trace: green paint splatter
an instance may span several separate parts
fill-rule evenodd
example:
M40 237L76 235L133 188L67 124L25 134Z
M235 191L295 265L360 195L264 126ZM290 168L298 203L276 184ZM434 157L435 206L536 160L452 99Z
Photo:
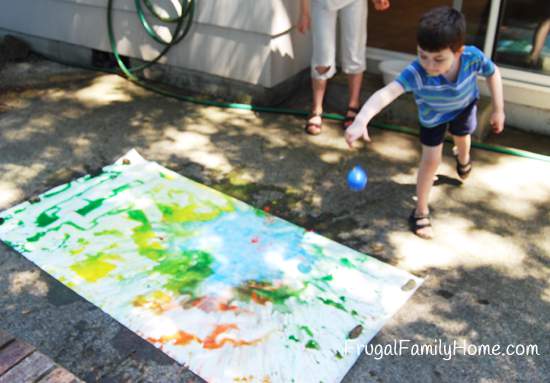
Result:
M110 236L123 237L124 235L121 231L114 229L112 230L105 230L98 232L94 233L94 236Z
M339 351L338 350L335 354L335 357L340 360L344 358L343 357Z
M172 254L167 258L161 261L153 270L167 276L168 280L164 287L173 292L181 294L188 294L194 297L194 291L203 281L214 273L212 266L214 259L212 255L206 252L197 250L185 251L177 255Z
M268 301L272 302L274 304L283 305L287 299L293 297L298 298L303 289L295 290L283 285L276 288L270 281L256 281L252 280L250 281L246 281L240 286L236 288L237 292L241 295L242 299L253 300L258 303L262 304Z
M92 211L100 207L101 207L105 200L105 198L101 198L94 200L90 201L89 200L87 205L75 211L82 216L85 216Z
M340 261L340 263L344 266L351 268L356 268L351 261L347 258L341 258Z
M313 349L320 350L320 346L319 345L314 339L310 340L306 343L305 347L309 349Z
M293 341L296 342L300 342L298 338L293 335L292 335L288 337L288 339Z
M55 213L49 214L45 211L44 210L37 218L35 222L38 227L45 227L58 220L59 218ZM60 210L56 209L56 212Z
M320 278L323 282L324 281L328 282L333 280L333 279L332 275L327 275Z
M167 223L203 222L210 221L218 217L223 213L233 211L234 209L231 203L226 199L227 203L224 207L207 202L200 205L195 202L195 198L189 194L189 204L185 206L181 206L177 204L156 204L163 216L163 221ZM211 209L205 210L205 204Z
M304 331L305 331L308 336L313 337L313 333L309 327L304 325L300 326L300 329Z
M49 192L48 192L43 195L45 199L46 198L49 198L53 196L57 195L71 188L72 184L71 182L70 182L65 185L60 186L55 188Z
M152 226L143 210L131 210L127 212L130 219L131 219L142 224L134 228L132 238L138 249L139 254L157 262L163 260L169 255L166 251L165 246L159 241L158 237L152 228Z
M27 238L27 241L30 242L36 242L40 240L41 238L47 234L47 232L39 232L34 235L30 237Z
M325 304L334 307L343 311L347 312L346 308L340 303L338 302L336 302L330 299L327 299L319 297L317 298L322 301Z

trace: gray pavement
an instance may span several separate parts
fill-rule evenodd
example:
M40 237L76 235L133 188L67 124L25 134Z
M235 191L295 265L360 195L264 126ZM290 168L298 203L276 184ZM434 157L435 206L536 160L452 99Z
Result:
M387 347L401 340L417 346L436 342L481 345L537 345L539 356L464 356L460 352L447 361L442 355L412 356L410 351L401 356L386 356L380 359L362 354L344 382L537 382L550 381L550 321L550 163L474 150L474 172L464 185L458 181L448 146L439 172L440 178L431 197L436 238L428 242L409 233L405 220L414 205L415 178L420 151L416 137L377 129L372 130L373 143L353 151L347 150L338 124L329 122L321 136L313 137L303 134L302 118L199 106L166 98L144 90L117 76L82 71L38 60L5 66L0 73L0 211L113 161L134 147L146 158L258 207L270 206L274 214L426 279L425 283L374 339L371 344ZM0 243L0 327L30 343L87 382L200 382L200 379L6 246ZM501 138L489 138L491 142L513 144L550 155L550 138L510 130ZM354 164L362 164L370 175L367 190L357 194L346 189L345 174ZM309 90L305 88L286 105L300 107L307 105ZM336 100L330 108L341 107Z

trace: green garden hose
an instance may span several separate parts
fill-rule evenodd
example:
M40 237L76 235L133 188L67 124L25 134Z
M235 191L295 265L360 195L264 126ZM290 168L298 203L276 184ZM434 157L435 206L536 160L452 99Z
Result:
M195 9L195 0L179 0L181 8L180 15L172 18L161 16L155 9L150 0L135 0L136 8L140 22L150 37L166 47L157 56L146 64L133 68L128 68L123 61L116 46L116 40L113 29L112 10L113 0L108 0L107 17L108 31L112 52L121 71L125 74L127 78L139 85L158 94L188 102L203 105L270 113L302 116L306 116L310 113L304 110L259 106L249 104L224 102L200 99L188 96L180 95L157 87L138 77L136 73L154 64L174 46L186 36L190 29ZM543 155L513 148L476 142L472 142L472 146L479 149L536 160L550 162L550 156ZM171 41L166 42L151 28L141 3L145 4L150 14L165 23L175 23L176 25ZM373 122L371 126L381 129L394 131L407 134L418 135L418 131L410 128ZM343 121L345 116L338 114L322 114L325 119Z

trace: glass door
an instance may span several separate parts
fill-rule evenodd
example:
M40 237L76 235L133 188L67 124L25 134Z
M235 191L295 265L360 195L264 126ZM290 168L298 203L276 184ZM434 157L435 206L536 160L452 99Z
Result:
M519 70L550 76L550 0L503 0L501 6L493 50L493 59L501 67Z
M424 0L420 1L402 0L391 0L391 8L384 12L376 12L369 0L368 37L368 48L377 48L370 51L385 52L389 56L397 52L412 55L416 55L416 27L421 14L434 7L445 5L452 6L460 10L466 15L467 29L466 43L477 46L501 68L504 78L540 85L550 86L550 0Z

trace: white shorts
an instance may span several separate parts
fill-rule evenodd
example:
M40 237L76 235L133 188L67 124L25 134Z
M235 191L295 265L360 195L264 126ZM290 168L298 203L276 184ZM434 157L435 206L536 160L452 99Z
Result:
M367 14L368 10L367 0L355 0L351 3L338 10L328 10L316 1L311 1L311 28L313 44L313 51L311 65L311 77L317 79L330 79L336 72L335 64L336 48L336 30L337 18L339 19L341 39L340 43L342 71L347 74L362 73L366 67ZM314 68L319 67L330 67L326 73L321 74Z

